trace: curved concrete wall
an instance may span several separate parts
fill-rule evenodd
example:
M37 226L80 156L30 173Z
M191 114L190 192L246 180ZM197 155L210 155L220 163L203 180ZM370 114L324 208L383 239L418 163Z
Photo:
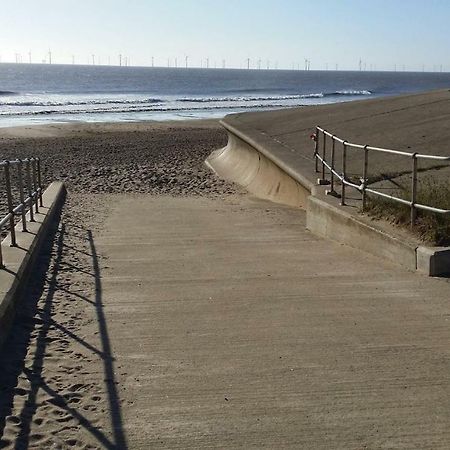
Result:
M307 204L307 199L311 192L288 174L260 151L227 128L228 136L228 143L226 147L212 153L206 161L207 165L214 170L219 177L238 184L256 196L276 202L292 206L305 208Z

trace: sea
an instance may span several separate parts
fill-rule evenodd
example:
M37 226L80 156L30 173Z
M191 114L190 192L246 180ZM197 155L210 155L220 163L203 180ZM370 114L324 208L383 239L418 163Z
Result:
M320 104L341 102L441 89L450 88L450 73L346 71L260 70L99 66L24 64L1 63L0 68L0 127L53 123L78 122L118 122L154 120L158 121L215 118L238 112L307 106Z

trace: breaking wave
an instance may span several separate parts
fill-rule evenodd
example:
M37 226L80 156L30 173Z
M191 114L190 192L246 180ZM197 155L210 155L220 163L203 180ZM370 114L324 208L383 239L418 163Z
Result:
M119 107L115 108L97 108L88 110L82 109L49 109L33 111L9 112L4 112L0 111L0 116L26 116L49 115L53 114L58 115L90 114L119 113L162 112L169 112L188 111L223 110L232 109L233 105L210 105L206 107L187 107L153 106L146 107L137 105L124 108ZM235 106L235 108L242 109L274 108L279 108L286 107L286 105L281 103L276 104L256 104ZM300 104L296 105L290 105L293 106L303 106Z
M71 101L36 101L24 100L13 102L0 102L0 106L11 106L24 107L28 106L45 107L72 106L106 105L129 104L151 104L162 103L164 100L153 98L147 98L149 99L135 100L122 100L116 99L107 100L97 99L93 100Z
M10 91L6 91L0 90L0 96L7 96L18 95L18 93L16 92Z
M301 94L271 95L244 95L175 97L160 98L142 95L141 97L134 96L102 97L97 96L72 98L53 95L49 94L47 98L42 95L35 95L29 94L13 100L10 98L0 101L0 116L23 117L57 115L135 113L155 112L218 111L222 110L227 113L240 110L297 107L315 103L314 99L323 104L319 99L330 98L332 102L343 96L362 96L373 95L370 90L341 90L332 92L321 92ZM0 91L0 96L21 95L8 91Z

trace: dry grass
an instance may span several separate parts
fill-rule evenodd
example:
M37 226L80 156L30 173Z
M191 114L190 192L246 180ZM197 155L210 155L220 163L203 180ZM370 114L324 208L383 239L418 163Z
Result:
M442 246L446 246L450 245L450 216L418 210L417 220L413 230L421 239L433 245ZM369 195L368 199L366 212L373 217L385 219L401 226L410 226L410 209L407 205L403 205L377 196ZM443 209L450 209L450 182L435 181L431 178L426 178L420 183L417 195L418 203ZM407 190L402 190L399 196L407 200L411 199L411 192Z

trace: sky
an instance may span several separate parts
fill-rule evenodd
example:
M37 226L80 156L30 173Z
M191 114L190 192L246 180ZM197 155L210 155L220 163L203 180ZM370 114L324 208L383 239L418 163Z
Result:
M247 67L248 57L251 67L263 66L286 68L303 68L305 59L309 59L311 69L358 69L360 60L363 67L381 70L441 70L450 71L450 0L202 0L20 0L16 1L0 0L2 4L0 18L0 57L2 62L29 61L30 53L32 62L48 62L50 48L52 55L52 63L105 64L119 64L119 54L132 65L150 66L153 60L157 66L184 66L188 56L188 66L205 66L208 57L210 67L221 67L225 60L226 67Z

